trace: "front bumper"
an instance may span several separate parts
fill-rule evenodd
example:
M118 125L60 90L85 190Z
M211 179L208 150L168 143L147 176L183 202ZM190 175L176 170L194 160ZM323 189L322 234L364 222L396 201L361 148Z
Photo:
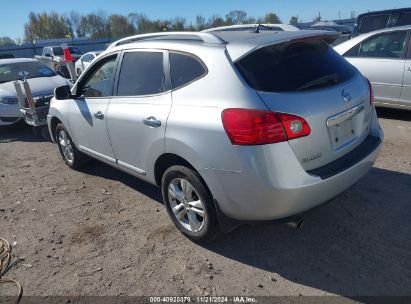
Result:
M0 104L0 126L6 126L14 124L18 122L22 118L22 114L19 110L19 105L17 104Z

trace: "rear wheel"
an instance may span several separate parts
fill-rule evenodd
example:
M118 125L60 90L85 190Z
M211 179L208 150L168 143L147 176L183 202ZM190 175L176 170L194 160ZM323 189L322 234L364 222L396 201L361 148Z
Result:
M59 149L61 155L63 159L68 166L73 169L77 169L82 167L87 161L88 157L79 151L74 144L70 136L62 123L58 123L56 127L56 139Z
M174 224L182 233L193 241L204 243L212 240L220 233L217 218L217 216L212 197L198 173L191 169L183 166L171 166L164 174L162 180L162 188L163 200L168 213Z

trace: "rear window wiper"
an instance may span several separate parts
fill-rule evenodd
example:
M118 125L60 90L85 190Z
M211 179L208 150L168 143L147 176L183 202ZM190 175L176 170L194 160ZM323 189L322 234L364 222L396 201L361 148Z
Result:
M296 91L300 91L315 87L322 86L328 84L337 84L339 80L340 76L338 74L334 73L335 74L330 74L313 80L306 83L300 86L296 89Z

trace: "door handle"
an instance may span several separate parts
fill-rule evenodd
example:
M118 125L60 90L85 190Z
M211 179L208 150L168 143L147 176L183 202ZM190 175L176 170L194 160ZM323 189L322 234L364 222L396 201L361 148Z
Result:
M408 67L407 71L411 71L411 67Z
M143 120L143 123L148 126L151 127L156 128L161 126L161 121L157 120L155 117L151 116Z
M101 111L97 111L99 112L94 113L94 117L101 120L104 119L104 115Z

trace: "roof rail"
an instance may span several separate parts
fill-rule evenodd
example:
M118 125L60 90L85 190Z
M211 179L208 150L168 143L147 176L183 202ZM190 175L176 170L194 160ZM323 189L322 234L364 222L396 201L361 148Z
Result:
M124 38L116 41L111 44L108 48L112 48L121 45L140 41L153 39L176 40L194 40L201 41L205 43L218 44L222 44L227 43L219 37L211 33L199 32L159 32L157 33L141 34Z

